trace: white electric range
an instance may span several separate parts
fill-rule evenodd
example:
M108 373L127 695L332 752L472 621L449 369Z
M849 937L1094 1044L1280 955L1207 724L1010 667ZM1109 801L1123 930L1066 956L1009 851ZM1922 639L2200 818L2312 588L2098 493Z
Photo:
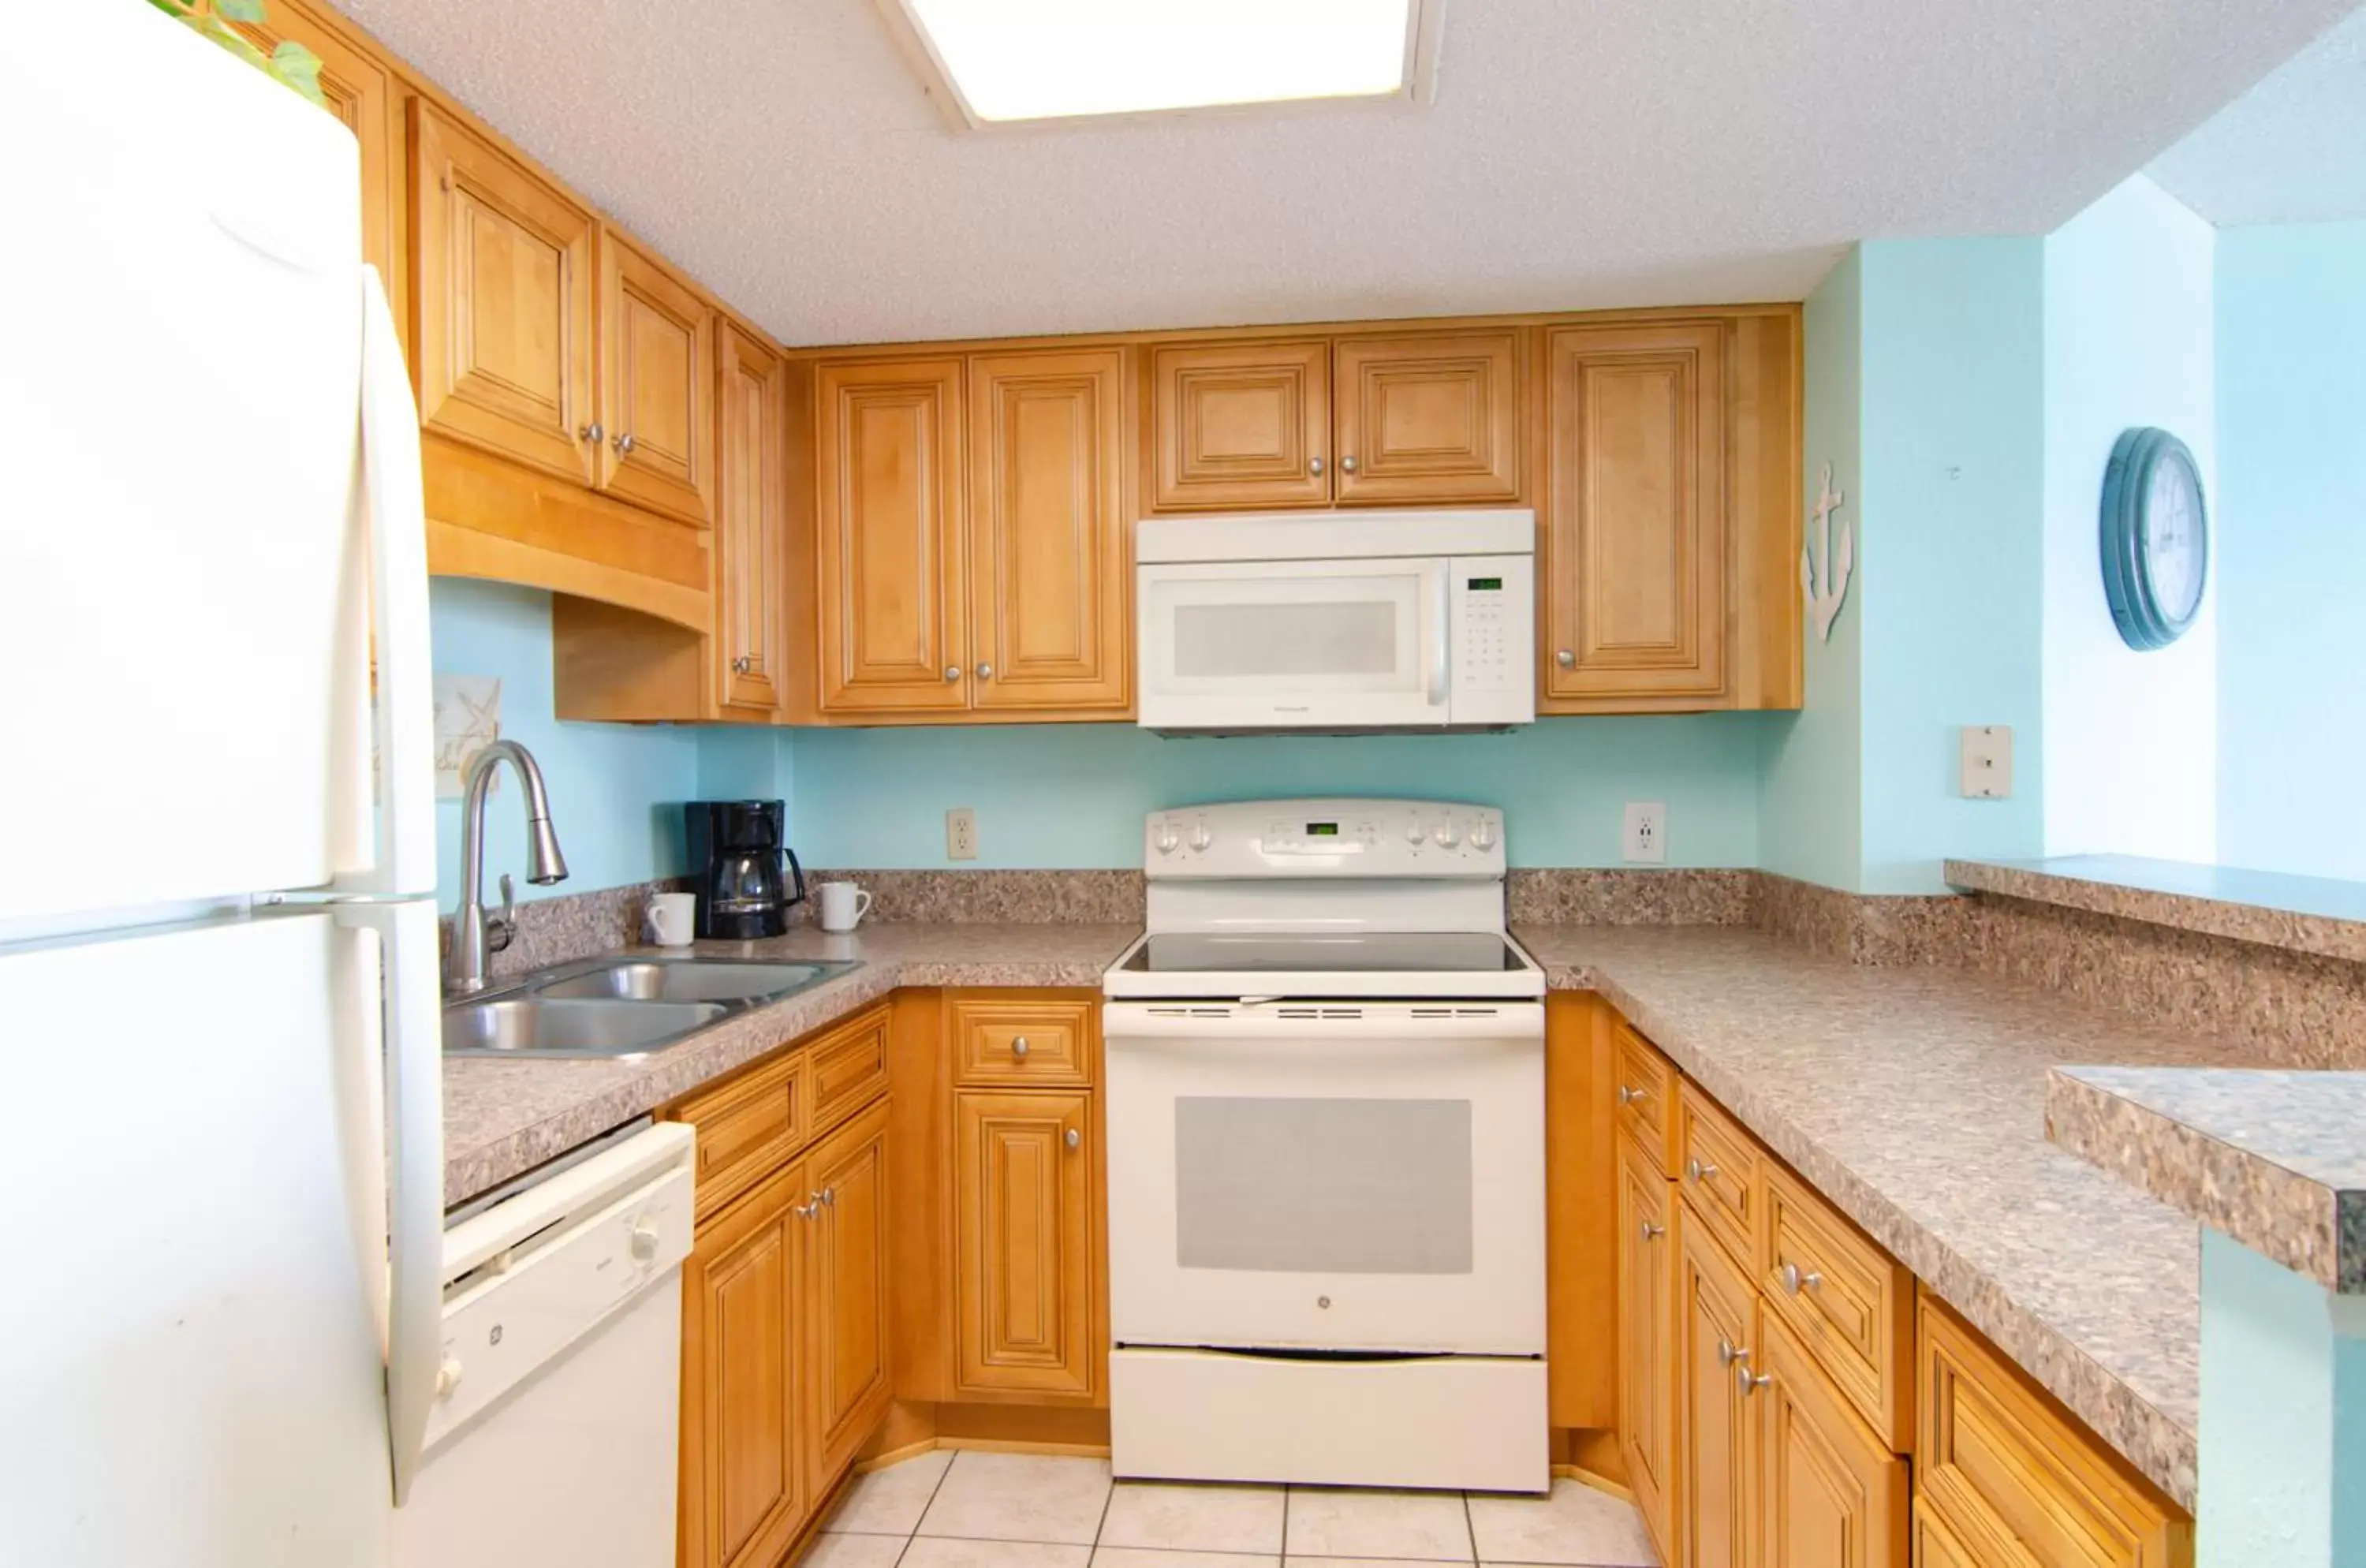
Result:
M1545 1350L1543 973L1505 933L1504 821L1492 808L1404 801L1316 799L1222 804L1154 813L1145 823L1148 932L1105 973L1113 1468L1122 1476L1538 1492L1549 1487Z

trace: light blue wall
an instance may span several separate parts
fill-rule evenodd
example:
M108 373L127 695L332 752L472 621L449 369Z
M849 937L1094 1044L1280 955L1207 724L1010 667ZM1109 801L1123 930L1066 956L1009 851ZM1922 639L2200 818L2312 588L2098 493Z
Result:
M2217 242L2219 479L2215 515L2220 633L2218 818L2220 857L2234 864L2366 879L2366 705L2359 680L2360 605L2366 603L2366 221L2225 229Z
M2098 515L2102 479L2115 441L2130 426L2161 426L2180 436L2197 457L2207 495L2215 495L2213 283L2214 231L2142 175L2124 183L2045 240L2044 853L2117 852L2208 862L2215 850L2218 625L2208 600L2194 627L2169 649L2140 652L2126 647L2112 624L2101 578ZM2036 779L2023 781L2036 800Z
M2043 242L2034 238L1871 242L1862 246L1862 454L1858 555L1865 595L1862 635L1863 891L1881 893L1940 892L1945 857L2032 855L2042 847L2042 492L2044 423ZM2007 800L1966 800L1960 793L1959 726L2011 724L2017 736L2015 790Z
M1856 889L1861 871L1860 660L1862 578L1853 581L1826 642L1806 626L1804 705L1798 714L1769 716L1763 723L1760 864L1784 874L1843 889ZM1861 463L1862 250L1853 247L1806 302L1804 326L1804 513L1817 502L1823 464L1831 464L1833 486L1844 498L1832 521L1836 540L1843 525L1861 536Z
M670 728L561 723L554 717L549 594L538 591L448 577L431 585L431 632L437 672L501 677L501 732L532 750L545 775L553 818L570 867L569 881L544 889L524 884L524 814L515 780L505 770L489 807L484 897L495 901L499 873L512 872L521 898L570 894L673 874L683 869L679 802L699 797L701 739L696 731ZM448 909L459 901L460 803L447 800L438 805L439 902Z
M1431 797L1498 806L1507 812L1507 853L1515 866L1618 865L1625 801L1666 801L1671 865L1754 866L1758 857L1757 759L1762 715L1547 719L1505 736L1446 737L1162 739L1127 725L803 730L794 739L795 802L791 839L808 865L847 868L944 867L944 811L963 805L978 812L981 867L1106 868L1139 866L1143 816L1161 807L1214 800L1324 793Z

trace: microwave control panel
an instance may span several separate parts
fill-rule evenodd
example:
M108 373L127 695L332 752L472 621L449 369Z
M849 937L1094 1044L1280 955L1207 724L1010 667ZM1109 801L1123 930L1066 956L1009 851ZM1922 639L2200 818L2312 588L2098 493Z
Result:
M1457 728L1526 723L1535 718L1535 594L1531 555L1457 557L1450 559L1448 600L1452 675L1448 723Z

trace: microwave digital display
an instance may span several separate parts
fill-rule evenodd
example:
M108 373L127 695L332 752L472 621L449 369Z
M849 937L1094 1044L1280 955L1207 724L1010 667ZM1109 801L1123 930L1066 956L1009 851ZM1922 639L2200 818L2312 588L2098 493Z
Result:
M1339 833L1339 825L1335 822L1311 822L1306 825L1306 835L1313 837L1336 837Z
M1500 576L1467 579L1466 587L1468 591L1501 591L1503 587L1503 580Z

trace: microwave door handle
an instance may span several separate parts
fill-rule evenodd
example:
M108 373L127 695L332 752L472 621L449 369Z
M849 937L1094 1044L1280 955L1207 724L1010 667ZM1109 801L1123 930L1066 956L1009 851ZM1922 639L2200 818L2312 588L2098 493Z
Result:
M1427 694L1428 705L1433 707L1444 707L1449 699L1450 588L1452 572L1443 562L1429 568L1435 582L1433 635Z

